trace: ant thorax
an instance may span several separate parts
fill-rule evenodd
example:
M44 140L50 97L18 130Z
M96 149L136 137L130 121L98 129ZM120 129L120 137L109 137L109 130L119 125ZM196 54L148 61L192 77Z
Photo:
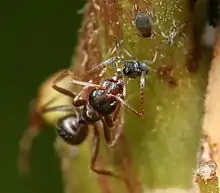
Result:
M88 102L87 105L84 106L81 117L81 120L85 122L86 123L92 123L100 120L101 118L101 116Z

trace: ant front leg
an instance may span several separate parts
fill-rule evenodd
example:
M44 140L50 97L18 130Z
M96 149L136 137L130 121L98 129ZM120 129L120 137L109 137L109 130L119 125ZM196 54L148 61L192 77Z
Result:
M98 169L96 168L96 164L99 152L100 140L100 135L99 131L97 127L98 126L94 124L94 128L93 145L92 153L91 164L91 170L96 173L98 174L105 175L118 178L123 178L120 176L115 174L111 171L103 169Z
M61 75L57 77L53 83L52 88L56 90L58 92L67 96L71 97L72 99L76 99L74 98L78 95L77 94L70 91L57 85L58 83L58 82L62 81L65 77L70 75L72 73L68 70L64 70L64 72L60 74ZM77 99L79 100L75 100L74 103L75 106L81 106L85 104L85 100Z
M80 81L78 80L73 79L69 81L71 82L70 83L79 85L84 86L84 87L81 92L80 92L74 97L73 104L76 106L81 106L86 104L89 96L90 92L88 92L89 88L94 88L102 90L106 90L103 87L97 84L93 84L93 83L89 81L89 82ZM84 96L83 98L85 99L80 99L81 94L82 95ZM82 105L77 105L80 104Z
M57 85L58 83L59 82L63 80L63 79L71 74L69 71L70 70L64 70L55 80L53 83L52 88L56 90L58 92L65 95L70 97L74 99L76 95L76 94L64 88Z

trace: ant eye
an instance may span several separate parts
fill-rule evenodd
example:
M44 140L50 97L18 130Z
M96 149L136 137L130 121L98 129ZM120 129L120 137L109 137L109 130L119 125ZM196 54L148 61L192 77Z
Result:
M65 117L60 120L57 125L58 127L57 131L59 136L68 143L73 145L77 145L81 143L86 137L88 133L88 129L86 124L80 122L80 120L76 117L72 115Z

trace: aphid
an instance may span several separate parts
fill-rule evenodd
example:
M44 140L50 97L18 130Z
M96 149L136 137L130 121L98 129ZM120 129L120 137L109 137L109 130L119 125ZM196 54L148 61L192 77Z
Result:
M127 60L122 57L121 58L117 52L116 57L112 57L104 61L98 65L91 69L86 72L85 74L89 73L97 69L101 68L105 68L108 64L112 64L115 69L117 74L121 73L120 77L124 77L128 78L133 79L140 77L140 98L141 108L140 112L138 112L139 117L144 117L144 90L146 82L146 77L150 68L147 64L152 64L156 61L157 55L157 51L155 54L153 60L149 61L150 60L139 60L134 56L129 53L122 45L123 41L118 41L116 38L116 45L113 49L110 55L114 53L119 51L125 53L130 59L131 60ZM119 69L118 63L122 63L124 67L120 68Z
M140 33L139 35L144 38L151 37L152 33L152 28L153 22L151 18L152 12L150 12L146 10L140 10L137 5L136 3L133 7L132 16L133 14L133 20L132 22L134 26L138 29Z

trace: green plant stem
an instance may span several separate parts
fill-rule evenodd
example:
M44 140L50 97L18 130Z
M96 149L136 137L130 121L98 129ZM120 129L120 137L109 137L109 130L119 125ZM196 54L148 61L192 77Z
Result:
M78 76L93 66L108 58L108 53L114 44L114 36L125 41L123 46L133 55L142 60L151 60L157 50L158 54L156 62L151 65L151 69L147 78L147 83L145 91L145 118L142 119L125 108L125 115L120 115L121 118L116 125L120 125L124 118L124 132L117 145L113 150L109 150L103 142L101 154L107 167L113 166L115 172L121 172L119 173L127 179L124 183L118 180L104 177L99 177L89 171L85 159L89 161L88 150L90 146L89 140L84 144L86 148L80 154L77 159L70 160L69 169L64 171L65 179L66 193L71 193L75 192L79 193L88 191L83 184L85 184L92 187L89 192L127 192L131 193L154 192L158 189L165 191L175 187L179 192L190 189L192 185L192 172L196 165L196 156L200 135L200 128L203 109L203 99L206 82L207 72L204 58L198 59L199 51L194 40L193 19L188 0L179 1L173 0L160 0L149 1L149 4L142 0L139 1L139 7L144 10L153 7L155 15L152 17L157 19L159 23L154 23L155 37L151 38L140 38L137 34L139 33L132 24L132 9L137 0L112 0L102 1L96 0L87 4L82 31L78 47L75 56L73 70ZM127 95L129 99L129 103L137 109L140 109L139 90L139 77L138 79L129 81ZM174 20L175 22L174 30L182 29L174 39L173 45L166 42L161 32L166 35L171 32ZM107 180L111 188L102 189L100 183L103 179ZM85 180L75 190L75 185L71 186L74 180ZM99 73L84 78L85 82ZM104 77L112 76L111 72L107 72ZM79 177L77 172L83 172ZM93 183L96 178L99 183ZM99 77L95 81L100 82ZM81 65L84 58L85 62ZM65 156L60 159L66 159Z

